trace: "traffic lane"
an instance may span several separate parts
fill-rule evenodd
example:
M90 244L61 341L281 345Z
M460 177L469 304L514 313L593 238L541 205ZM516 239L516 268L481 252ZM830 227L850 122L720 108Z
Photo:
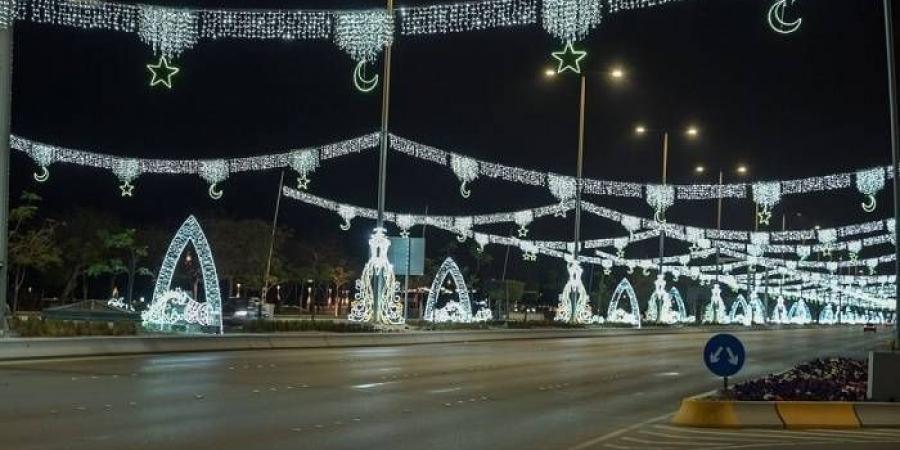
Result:
M168 448L321 448L458 448L474 439L495 448L553 448L674 408L681 396L715 387L719 382L703 371L699 351L707 336L682 334L676 337L658 336L400 347L206 354L89 360L2 366L3 378L28 377L14 383L22 389L10 396L20 415L1 422L9 425L18 448L99 448L146 448L162 443ZM750 353L747 371L777 371L814 354L835 354L822 348L839 347L859 353L875 338L841 330L796 330L771 333L743 333ZM49 435L41 427L52 423L57 433ZM52 438L73 435L72 442Z

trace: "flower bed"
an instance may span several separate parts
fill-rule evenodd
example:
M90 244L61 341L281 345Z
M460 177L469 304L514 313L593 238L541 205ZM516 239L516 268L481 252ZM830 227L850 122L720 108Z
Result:
M811 361L800 365L784 373L768 376L734 385L722 396L727 399L743 401L864 401L866 397L867 383L867 361L847 358L826 358Z

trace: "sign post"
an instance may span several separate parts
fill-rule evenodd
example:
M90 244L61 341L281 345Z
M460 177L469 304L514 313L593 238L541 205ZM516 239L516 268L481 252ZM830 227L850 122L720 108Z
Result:
M728 390L728 377L732 376L739 372L744 364L746 356L744 347L740 340L734 336L729 334L718 334L709 339L703 351L703 359L709 371L715 375L723 377L724 381L724 389Z

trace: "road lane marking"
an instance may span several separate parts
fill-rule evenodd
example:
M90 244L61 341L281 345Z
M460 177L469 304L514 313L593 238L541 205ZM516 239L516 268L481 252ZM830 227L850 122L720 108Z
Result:
M388 382L381 382L371 383L356 385L352 386L352 388L357 389L368 389L385 385L396 383L395 381L390 381Z
M671 418L675 413L673 412L636 424L630 426L619 430L608 433L581 443L569 448L568 450L581 450L595 445L602 442L616 437L649 424Z
M692 442L677 442L653 441L635 438L627 436L622 438L623 441L633 442L641 444L645 444L652 445L656 448L666 445L671 446L693 446L693 448L701 448L732 445L732 443L724 442L710 442L706 443Z

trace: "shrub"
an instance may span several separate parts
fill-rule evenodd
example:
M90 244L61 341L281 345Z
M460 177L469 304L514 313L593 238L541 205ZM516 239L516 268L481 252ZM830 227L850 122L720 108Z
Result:
M135 323L130 321L104 322L96 322L53 320L34 318L24 320L16 318L11 321L12 330L21 337L67 337L82 336L133 335L137 334L137 327Z
M291 332L314 331L348 333L373 332L377 329L371 324L363 323L323 320L258 320L248 322L243 326L242 331L252 333Z

